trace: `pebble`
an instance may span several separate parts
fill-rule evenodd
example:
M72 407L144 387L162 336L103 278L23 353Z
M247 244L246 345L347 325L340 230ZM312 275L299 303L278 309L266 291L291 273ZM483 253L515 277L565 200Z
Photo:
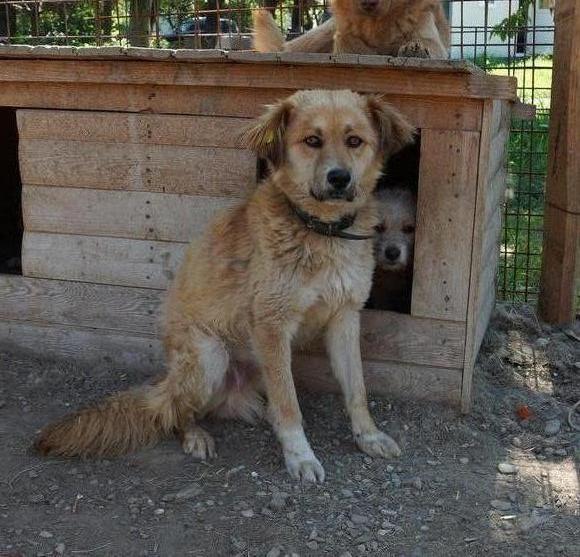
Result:
M347 489L342 489L341 492L344 497L348 498L353 497L353 493L351 490Z
M357 514L351 514L351 519L353 523L358 525L365 524L370 520L366 516Z
M512 444L516 447L521 447L522 445L522 439L516 436L512 438Z
M54 554L55 553L58 555L63 555L65 551L66 547L64 543L59 543L55 546L54 550Z
M546 347L549 343L550 342L548 338L542 337L541 337L537 339L535 343L538 347Z
M547 420L544 426L544 434L547 436L553 436L557 434L560 430L561 426L561 423L559 419L549 419L551 420Z
M499 500L492 500L490 503L493 508L497 510L504 511L510 510L512 505L511 506L511 502L507 501Z
M353 557L351 553L348 551L341 553L339 557Z
M396 528L396 525L387 520L384 520L381 525L382 528L387 530Z
M275 492L272 497L269 503L269 507L274 510L282 510L286 506L287 500L289 496L287 493L281 492Z
M270 549L266 555L266 557L280 557L281 553L281 549L277 546L276 546L271 549Z
M318 548L318 542L314 541L316 540L312 540L308 542L307 541L306 546L309 548L313 550L319 549Z
M514 465L509 463L504 462L500 463L499 463L497 467L498 471L502 474L509 475L517 474L518 470L517 466Z
M165 509L161 508L158 508L154 510L154 514L158 516L163 515L165 513Z
M53 536L53 534L51 532L45 531L44 530L39 533L39 536L46 539L54 537Z
M241 515L246 518L253 518L255 513L254 512L252 509L246 509L242 511L241 510Z
M429 526L425 525L422 525L420 528L421 531L425 532L429 530Z
M459 457L459 462L464 465L468 464L469 462L469 458L465 457L461 457L460 459Z

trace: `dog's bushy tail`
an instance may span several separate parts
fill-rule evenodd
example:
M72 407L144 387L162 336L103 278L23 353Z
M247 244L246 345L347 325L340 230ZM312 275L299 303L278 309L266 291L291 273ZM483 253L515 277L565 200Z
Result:
M253 43L254 49L259 52L279 52L283 50L285 39L269 11L265 9L260 9L253 12L253 31L254 29Z
M179 397L174 397L168 387L167 381L161 381L156 384L150 385L113 395L96 405L69 415L43 429L33 445L41 454L57 456L114 456L127 453L151 444L170 433L189 418L192 409Z

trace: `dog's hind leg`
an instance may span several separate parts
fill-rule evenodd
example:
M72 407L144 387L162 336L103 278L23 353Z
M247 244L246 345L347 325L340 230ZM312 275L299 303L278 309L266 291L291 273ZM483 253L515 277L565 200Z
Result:
M329 324L326 334L326 344L333 371L342 388L348 412L350 416L355 440L360 449L371 456L388 458L400 455L400 449L393 439L379 430L369 412L363 374L360 346L360 317L359 312L353 309L349 309L335 315Z
M172 394L172 399L178 415L176 429L181 441L184 452L202 460L216 456L215 444L210 434L194 422L196 417L205 414L217 392L222 388L229 364L229 355L225 345L221 339L206 334L196 329L192 328L180 334L178 339L172 338L168 352L169 367L167 376L164 380Z

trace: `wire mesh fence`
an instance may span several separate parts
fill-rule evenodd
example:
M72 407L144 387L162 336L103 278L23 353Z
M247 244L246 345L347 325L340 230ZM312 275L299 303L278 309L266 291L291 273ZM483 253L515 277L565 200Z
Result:
M537 299L541 264L544 193L547 164L547 150L554 29L553 18L553 0L451 0L443 2L452 30L451 57L471 60L486 71L497 75L515 75L518 79L518 92L522 101L537 105L537 115L532 121L513 120L509 143L509 176L498 283L498 296L504 300L533 302ZM289 39L318 25L331 16L328 3L315 0L61 0L0 0L0 42L14 44L93 45L148 46L152 47L251 49L251 11L259 7L268 7Z

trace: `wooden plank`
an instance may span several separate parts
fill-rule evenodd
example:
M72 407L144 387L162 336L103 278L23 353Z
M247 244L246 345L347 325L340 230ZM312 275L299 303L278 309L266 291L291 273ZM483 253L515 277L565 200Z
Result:
M580 175L580 70L578 62L580 58L580 6L577 0L557 0L555 12L555 37L551 111L549 137L548 172L546 188L546 204L544 226L544 241L539 303L540 316L552 324L565 324L573 321L576 313L575 284L580 274Z
M169 62L117 61L57 60L16 60L6 59L0 66L0 82L37 82L108 83L207 86L216 87L285 88L303 89L324 87L334 89L347 88L367 92L381 92L395 94L432 95L435 87L438 96L477 98L500 98L514 101L516 97L516 79L509 77L487 75L483 73L463 73L443 72L435 76L430 72L424 72L417 68L405 69L400 68L353 65L346 71L338 65L288 65L279 63L241 64Z
M207 225L216 214L237 204L239 200L220 197L161 194L163 193L107 191L102 190L24 185L23 189L22 202L24 229L31 232L46 232L92 236L104 236L166 241L187 242L204 231Z
M248 125L249 119L199 116L137 114L91 111L91 112L59 110L19 110L17 114L19 135L21 139L33 139L83 141L96 142L165 145L241 148L239 137L241 130Z
M422 134L414 271L411 315L416 316L465 321L467 311L477 172L477 166L473 162L478 160L479 134L473 132L441 131L428 130Z
M156 334L158 317L164 293L158 290L104 285L89 283L0 275L0 320L13 321L24 321L80 327L86 327L142 334ZM364 311L362 317L362 330L361 347L364 359L375 359L404 363L413 363L452 368L460 368L463 361L463 352L465 324L415 319L405 315L385 312Z
M507 152L510 130L509 126L500 130L491 142L490 153L490 157L488 169L488 176L493 177L501 169L507 167Z
M87 110L92 111L104 110L108 111L143 112L173 114L194 114L212 116L254 117L261 113L264 105L291 94L293 89L265 89L165 86L152 84L144 85L65 83L32 83L24 81L11 83L9 87L0 87L0 105L16 107Z
M43 278L158 289L167 288L184 256L188 244L119 238L25 232L22 247L22 274L28 277Z
M293 93L293 89L219 89L208 87L193 87L126 85L99 85L46 83L40 88L34 83L14 83L8 88L0 88L0 105L19 107L136 112L145 112L165 114L190 114L250 118L259 115L266 104L270 104ZM478 130L481 125L481 101L464 98L426 97L389 94L388 101L403 112L416 127L427 129L449 129ZM75 134L75 130L70 130L69 134Z
M18 276L0 275L0 321L30 321L43 324L54 324L86 327L135 333L154 334L157 330L158 318L162 297L160 292L155 290L111 286L76 282L29 278Z
M145 374L163 372L164 360L161 342L152 335L138 335L90 328L14 321L0 321L0 351L20 353L44 359L65 359L78 364L103 365L109 368L136 369Z
M254 188L256 181L256 158L251 152L244 150L201 147L131 144L100 143L69 141L23 139L20 143L20 157L21 179L24 184L82 187L104 189L210 195L229 197L243 197Z
M368 360L363 363L367 390L372 394L405 399L424 400L442 402L455 405L459 405L461 390L461 374L460 370L408 364L402 364L394 362L383 362ZM299 354L294 356L293 365L294 376L298 386L314 391L329 392L340 392L339 386L333 376L327 358Z
M20 353L45 359L65 359L74 363L94 366L103 365L109 368L136 369L145 374L161 373L165 364L161 342L151 335L139 335L81 327L54 325L17 321L0 321L0 350L13 353ZM461 375L459 370L402 364L391 362L377 362L369 361L364 364L367 388L370 393L407 399L411 398L457 404L460 395ZM338 392L338 387L330 372L328 358L298 354L294 354L293 369L298 387L312 390Z

